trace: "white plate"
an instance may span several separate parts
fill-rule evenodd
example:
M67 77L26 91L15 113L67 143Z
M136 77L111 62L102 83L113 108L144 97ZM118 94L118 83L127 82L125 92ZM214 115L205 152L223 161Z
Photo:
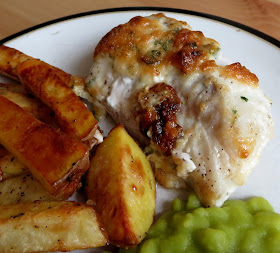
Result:
M188 22L193 29L202 31L205 36L215 39L220 43L224 54L235 62L239 61L259 77L260 84L266 95L273 100L273 108L272 112L275 123L275 137L265 148L261 160L251 175L246 185L238 188L231 198L238 198L242 199L254 196L262 196L269 200L277 212L280 212L280 132L280 56L279 41L247 27L220 18L193 12L155 8L151 10L145 9L140 10L127 8L107 11L100 11L80 14L49 22L27 30L3 40L7 46L13 47L35 58L39 58L72 74L86 76L92 63L93 50L101 38L114 27L129 20L133 17L139 15L143 16L158 12L162 12L171 17ZM157 207L157 212L161 212L174 197L178 195L176 191L161 190L158 194ZM0 77L1 82L8 80ZM106 123L102 123L101 127L106 127ZM95 252L95 250L89 250L86 252Z

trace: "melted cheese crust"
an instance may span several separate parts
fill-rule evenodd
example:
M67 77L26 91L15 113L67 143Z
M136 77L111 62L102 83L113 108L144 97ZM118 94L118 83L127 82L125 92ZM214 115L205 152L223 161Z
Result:
M227 199L237 186L245 183L252 169L256 164L264 147L273 134L273 122L271 118L271 102L265 96L259 86L257 76L239 63L235 63L228 65L220 64L223 60L220 55L220 46L215 40L204 37L203 33L198 31L192 31L188 24L166 17L162 13L146 17L135 17L126 24L118 26L105 35L96 48L94 55L94 63L87 81L89 91L97 102L96 107L105 108L117 121L122 123L131 133L146 144L150 141L140 133L139 125L141 109L138 93L145 92L158 83L164 83L173 87L176 91L181 103L180 109L177 114L177 121L183 130L183 137L178 138L170 156L165 156L153 141L150 145L153 151L149 156L150 161L154 164L156 177L163 186L173 188L180 188L188 185L192 187L202 202L207 206L220 205Z

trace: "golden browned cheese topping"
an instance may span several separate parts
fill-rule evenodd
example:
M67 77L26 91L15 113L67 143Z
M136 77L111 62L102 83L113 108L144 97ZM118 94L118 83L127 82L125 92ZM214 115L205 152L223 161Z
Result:
M174 19L165 17L163 14L157 14L150 17L136 17L132 19L126 24L120 25L113 29L100 41L95 50L94 56L95 60L107 54L113 59L117 59L122 64L126 64L131 72L135 71L135 64L141 64L137 70L147 74L158 75L167 66L173 65L177 68L185 73L195 70L206 59L217 53L219 49L219 44L214 40L205 37L202 32L191 30L187 23L178 21Z
M223 73L228 76L239 80L249 85L256 86L258 86L258 81L259 81L256 75L252 73L244 66L237 62L230 65L225 66L223 69Z
M174 147L177 139L183 135L182 128L177 122L176 115L180 108L180 104L181 102L174 88L164 83L159 83L154 86L148 90L145 90L139 94L138 100L142 108L142 112L140 112L140 129L143 135L149 135L148 131L150 131L151 137L154 142L159 146L163 153L170 156L171 151Z
M252 138L245 138L243 139L239 139L236 141L238 145L238 150L240 158L245 158L249 157L249 156L253 151L256 144L256 140Z
M203 71L211 71L217 69L219 70L220 75L226 77L238 80L239 81L244 84L252 86L259 86L259 81L256 75L249 70L244 66L242 66L239 62L224 66L218 66L214 60L207 60L200 65L200 69Z
M183 29L178 32L178 34L175 38L174 43L174 52L171 56L172 62L178 68L185 73L191 72L197 69L200 64L206 60L211 52L214 54L217 49L214 43L215 41L209 43L209 39L205 38L202 32L198 31L192 31L185 29Z
M94 55L95 60L106 55L116 62L116 66L126 66L124 75L146 75L159 76L167 67L172 66L186 74L199 70L204 71L219 70L220 75L238 80L247 85L258 86L258 78L246 68L239 63L235 63L224 67L216 65L214 59L220 49L219 43L210 38L206 38L202 32L198 31L192 31L187 23L178 21L174 19L166 17L162 14L156 14L149 17L142 17L138 16L132 19L127 23L116 27L103 37L97 46Z

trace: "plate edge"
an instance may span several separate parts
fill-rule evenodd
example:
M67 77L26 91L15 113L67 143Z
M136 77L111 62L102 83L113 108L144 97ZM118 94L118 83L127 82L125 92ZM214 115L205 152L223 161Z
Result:
M96 10L88 11L70 15L47 21L20 31L0 40L0 45L1 45L23 35L38 29L57 23L77 18L93 15L105 13L121 12L135 11L139 10L140 11L158 11L178 13L186 14L201 17L206 18L230 25L236 27L252 34L266 41L279 48L280 48L280 41L271 36L264 33L256 29L240 23L235 21L214 15L201 12L188 10L184 9L164 7L146 7L141 6L137 7L127 7L111 8Z

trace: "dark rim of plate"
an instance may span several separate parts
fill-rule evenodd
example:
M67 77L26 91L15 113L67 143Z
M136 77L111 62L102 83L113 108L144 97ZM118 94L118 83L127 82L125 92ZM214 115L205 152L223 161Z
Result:
M234 21L228 19L213 15L200 12L174 8L156 7L122 7L120 8L113 8L97 10L80 13L59 18L36 25L9 36L1 40L0 41L0 45L5 43L20 36L30 32L56 23L81 17L98 14L107 13L117 12L134 11L150 11L169 12L186 14L215 20L238 28L248 32L261 38L274 45L280 49L280 41L262 32L250 27Z

